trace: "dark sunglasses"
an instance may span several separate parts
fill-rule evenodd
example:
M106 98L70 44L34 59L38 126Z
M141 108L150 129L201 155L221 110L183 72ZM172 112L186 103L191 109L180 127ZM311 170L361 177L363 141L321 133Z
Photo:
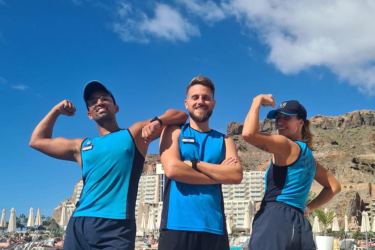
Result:
M87 106L90 107L91 107L97 104L99 98L101 101L102 102L109 102L113 103L113 98L112 100L111 96L107 95L102 95L98 97L89 98L91 99L87 100Z

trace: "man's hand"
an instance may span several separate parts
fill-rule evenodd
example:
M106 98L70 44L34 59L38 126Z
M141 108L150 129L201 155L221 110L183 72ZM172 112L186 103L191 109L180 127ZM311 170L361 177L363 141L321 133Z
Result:
M142 138L143 138L145 143L152 141L152 135L153 135L158 131L160 127L160 123L157 121L153 121L142 128Z
M60 114L68 116L74 116L75 114L76 109L72 102L68 101L69 100L64 100L55 106L55 108Z
M238 159L234 157L229 157L228 159L224 159L222 163L220 164L223 165L231 165L235 166L238 161Z

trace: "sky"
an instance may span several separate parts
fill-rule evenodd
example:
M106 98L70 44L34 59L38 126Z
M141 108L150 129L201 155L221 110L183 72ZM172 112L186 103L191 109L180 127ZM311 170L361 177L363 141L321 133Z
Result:
M278 0L231 0L209 1L203 0L139 1L71 0L0 0L0 99L2 106L0 120L0 164L1 188L0 209L6 208L8 221L11 207L15 207L17 216L23 213L27 216L31 207L40 209L43 215L50 216L61 201L72 195L74 186L81 177L81 170L77 163L53 159L29 147L28 143L33 130L40 120L56 105L65 99L72 101L78 110L73 117L60 116L54 128L53 137L82 138L99 136L95 122L88 119L82 96L84 85L91 80L99 80L112 91L120 108L117 118L120 127L126 128L136 122L149 119L162 114L169 108L184 110L185 88L192 78L198 75L204 75L212 79L216 87L216 106L210 121L210 127L224 133L229 122L243 122L254 97L260 94L273 94L277 104L287 100L298 100L306 107L309 118L319 114L326 116L337 116L356 110L373 109L375 90L375 2L370 0L351 1L347 0L284 1ZM152 142L148 153L158 153L158 142ZM262 108L260 114L261 121L270 109Z

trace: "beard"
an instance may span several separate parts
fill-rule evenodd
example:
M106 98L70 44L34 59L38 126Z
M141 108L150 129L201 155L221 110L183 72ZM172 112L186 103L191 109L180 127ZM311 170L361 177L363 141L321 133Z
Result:
M201 116L197 116L192 112L189 111L189 115L191 119L197 123L203 123L207 121L208 121L208 120L211 116L213 112L213 110L209 110L205 115Z

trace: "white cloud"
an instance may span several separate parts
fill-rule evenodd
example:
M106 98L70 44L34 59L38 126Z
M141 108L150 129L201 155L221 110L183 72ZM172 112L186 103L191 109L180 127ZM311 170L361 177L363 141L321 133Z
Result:
M199 36L200 34L198 28L194 26L186 19L182 18L181 14L176 10L165 4L157 4L154 11L156 15L152 18L149 18L144 12L137 9L134 10L131 5L123 2L120 2L117 13L119 19L112 25L113 31L119 34L121 39L126 42L133 42L148 43L151 36L174 42L177 41L188 41L193 36Z
M12 88L19 90L24 90L22 91L29 89L29 86L22 84L18 85L11 85Z
M0 84L4 84L8 82L7 81L5 78L1 77L0 78Z
M227 12L236 16L238 21L248 28L256 31L262 41L269 46L270 52L267 60L276 66L276 68L285 74L295 74L312 67L325 66L338 75L339 79L358 86L360 90L375 96L375 25L375 2L371 0L360 0L356 1L346 0L321 0L307 1L291 0L287 1L275 0L256 1L244 0L223 0L223 6Z
M185 5L188 10L190 14L196 15L203 19L205 21L210 24L212 24L215 22L223 20L226 16L222 8L218 6L215 2L211 1L193 0L177 0L175 1L179 3Z

